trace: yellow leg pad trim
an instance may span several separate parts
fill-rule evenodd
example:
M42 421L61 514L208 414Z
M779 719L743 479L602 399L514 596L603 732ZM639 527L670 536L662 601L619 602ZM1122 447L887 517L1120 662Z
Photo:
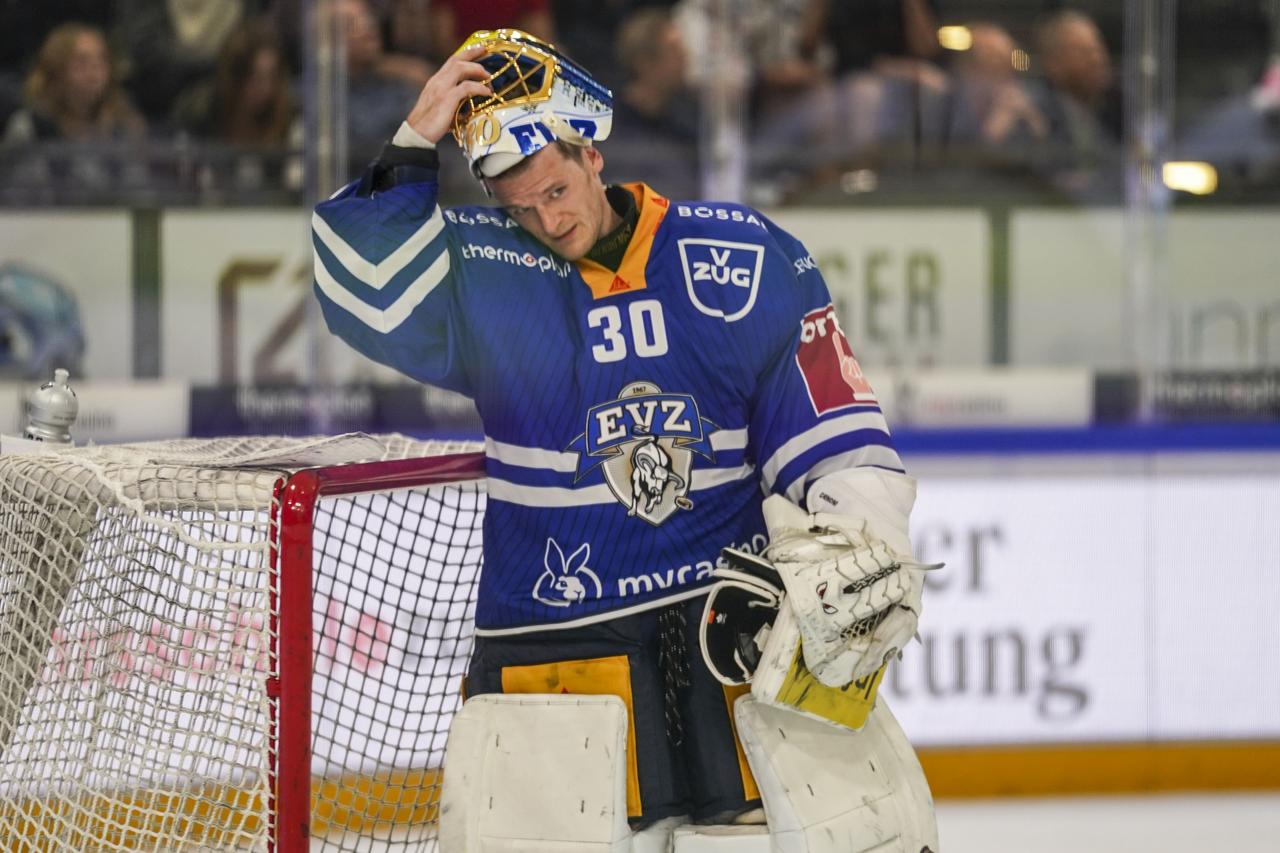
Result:
M751 771L741 742L738 735L737 725L734 715L733 708L734 704L739 697L750 692L751 687L749 683L735 686L723 685L725 698L742 780L745 800L760 799L760 793L754 776Z

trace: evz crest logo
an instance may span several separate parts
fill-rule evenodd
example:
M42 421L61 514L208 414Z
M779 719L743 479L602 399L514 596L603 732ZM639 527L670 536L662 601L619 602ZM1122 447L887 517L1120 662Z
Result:
M764 255L763 247L755 244L695 238L677 240L689 297L695 308L705 315L722 318L726 322L733 322L747 315L751 310L756 300Z
M693 453L714 461L709 435L716 426L700 416L695 399L688 395L664 393L652 383L638 382L626 386L615 400L593 406L588 412L585 432L577 437L569 449L579 454L577 480L598 466L603 466L605 481L617 499L628 508L628 515L640 518L655 526L660 525L678 510L690 510L694 503L687 497L691 486Z

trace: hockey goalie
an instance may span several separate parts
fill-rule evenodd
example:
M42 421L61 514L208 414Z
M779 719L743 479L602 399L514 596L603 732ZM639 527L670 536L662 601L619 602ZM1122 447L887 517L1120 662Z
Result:
M668 199L644 183L605 183L601 177L613 113L611 93L557 49L516 30L476 32L430 79L403 125L365 174L318 207L314 216L315 290L330 329L359 351L418 380L460 392L475 400L486 434L488 498L474 650L447 749L439 838L445 853L480 851L763 851L829 853L937 850L931 797L914 753L876 691L882 673L916 632L925 567L914 561L906 529L916 490L840 325L822 275L802 244L759 212L739 204ZM442 209L437 203L440 141L451 131L493 205Z

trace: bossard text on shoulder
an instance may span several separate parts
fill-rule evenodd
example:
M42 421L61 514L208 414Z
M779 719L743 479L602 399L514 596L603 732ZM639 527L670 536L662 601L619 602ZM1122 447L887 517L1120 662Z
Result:
M753 210L735 205L701 204L676 204L674 207L678 216L690 219L712 220L750 224L764 230L766 226L759 216Z

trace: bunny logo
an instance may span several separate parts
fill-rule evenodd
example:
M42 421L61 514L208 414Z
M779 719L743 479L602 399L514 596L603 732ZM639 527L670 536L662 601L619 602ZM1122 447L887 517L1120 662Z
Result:
M543 604L554 607L564 607L593 598L598 599L602 597L602 585L596 573L586 565L590 555L590 546L586 542L567 557L559 544L553 538L548 538L544 558L544 570L537 580L532 594L534 599Z

